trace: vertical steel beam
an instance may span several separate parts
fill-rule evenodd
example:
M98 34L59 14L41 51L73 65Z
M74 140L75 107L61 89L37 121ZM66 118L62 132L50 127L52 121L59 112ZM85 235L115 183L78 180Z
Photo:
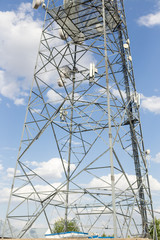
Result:
M110 151L109 149L110 155L110 164L111 178L112 196L113 217L113 222L114 236L116 239L117 235L117 228L116 211L116 205L115 198L116 200L115 193L115 180L114 171L113 154L112 136L111 115L110 100L109 80L108 71L108 64L107 47L107 43L106 26L106 21L105 6L105 2L106 1L102 0L103 18L103 23L104 41L104 49L105 61L106 79L106 83L107 101L108 121L108 125L109 135L108 133L109 139L109 145Z

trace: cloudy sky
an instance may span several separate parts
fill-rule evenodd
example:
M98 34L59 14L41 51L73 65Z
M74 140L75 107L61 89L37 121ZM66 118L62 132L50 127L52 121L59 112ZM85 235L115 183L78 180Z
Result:
M29 91L32 79L35 61L39 43L44 14L43 10L33 11L31 7L31 1L27 0L0 0L0 137L0 189L1 193L0 206L0 219L4 219L13 171L16 161L24 119ZM130 40L137 90L141 95L141 108L140 108L145 147L151 150L150 158L148 162L149 166L149 171L155 209L160 211L160 205L159 201L160 193L160 176L159 172L160 168L160 105L160 62L159 58L160 54L160 0L124 0ZM45 175L47 170L50 165L50 171L54 171L52 157L47 162L33 163L32 167L37 169ZM57 180L61 178L62 171L60 168L56 176Z

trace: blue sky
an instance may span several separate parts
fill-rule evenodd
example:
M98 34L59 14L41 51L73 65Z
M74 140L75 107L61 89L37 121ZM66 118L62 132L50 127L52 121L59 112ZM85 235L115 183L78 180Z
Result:
M0 160L0 190L3 195L0 200L0 219L4 219L12 176L16 161L22 130L25 114L27 101L33 73L34 66L40 38L41 29L44 13L42 10L34 11L31 8L31 1L27 0L23 1L17 0L0 0L0 78ZM149 173L154 184L153 197L155 209L160 211L160 205L159 201L160 193L160 128L159 124L160 120L160 83L159 79L160 73L160 63L159 59L160 53L160 0L124 0L129 34L131 45L131 49L137 90L141 95L141 106L140 110L145 147L151 150L149 165Z

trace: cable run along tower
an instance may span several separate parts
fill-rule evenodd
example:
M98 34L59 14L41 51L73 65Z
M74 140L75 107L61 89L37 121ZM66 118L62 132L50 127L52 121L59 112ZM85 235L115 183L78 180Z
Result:
M10 236L15 237L24 237L30 229L35 227L39 224L44 225L52 232L54 222L59 218L65 219L64 231L67 230L67 220L75 219L81 232L111 235L118 237L139 236L144 237L148 236L148 226L154 220L146 159L146 152L144 146L139 114L140 98L136 90L129 39L127 29L123 0L49 0L47 4L42 3L46 13L30 95L20 145L6 218L6 222L10 227ZM33 1L33 7L38 8L42 1ZM19 233L13 231L12 225L19 226ZM44 174L42 166L46 166L48 174Z

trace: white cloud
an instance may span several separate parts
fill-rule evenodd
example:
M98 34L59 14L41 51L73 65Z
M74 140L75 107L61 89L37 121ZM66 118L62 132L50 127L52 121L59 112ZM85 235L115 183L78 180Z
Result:
M48 102L54 104L52 103L56 104L62 102L63 99L59 94L52 90L50 90L47 92L47 96L48 100L47 99Z
M35 166L37 167L33 169L33 171L42 177L46 178L50 178L59 179L62 177L64 171L63 168L61 161L59 158L53 158L48 161L44 162L35 162L35 161L31 163L34 167ZM66 170L68 165L67 162L65 160L63 160L65 168ZM71 164L71 171L74 170L75 166L74 164Z
M160 206L156 208L154 208L154 215L158 220L160 216L160 215Z
M72 97L72 93L69 93L69 97L67 98L66 99L67 95L60 92L59 93L61 94L59 94L52 90L49 90L46 95L47 97L47 102L52 103L50 104L55 104L62 103L62 102L66 97L65 105L70 105L70 101ZM81 97L82 96L78 93L75 93L74 96L74 100L80 100L80 101L84 100L83 96Z
M105 187L107 186L111 188L111 176L109 173L107 176L103 176L99 179L97 178L93 178L91 182L89 183L89 187L101 187L105 186ZM116 188L119 189L123 190L129 187L129 186L124 176L121 175L123 174L115 174L115 178ZM136 180L136 176L134 175L130 175L126 174L131 184L133 184Z
M151 112L156 114L160 114L160 97L156 96L152 96L148 97L144 96L141 92L140 97L141 95L141 102L140 106L143 110L147 110ZM120 97L119 91L113 88L112 91L112 92L117 98L121 98ZM124 91L123 90L121 92L123 97L124 97L125 100L126 96L126 95Z
M17 151L17 148L13 147L3 147L3 150L10 151Z
M7 177L12 178L14 175L14 168L8 168L7 171Z
M33 108L35 109L31 109L31 111L33 114L36 113L38 114L41 113L42 110L38 108Z
M142 94L140 94L141 98L141 103L140 107L145 110L147 110L151 112L156 114L160 114L160 97L156 96L147 97ZM114 88L112 88L112 92L115 97L120 98L120 95L118 90ZM126 96L125 91L121 90L122 95L125 100ZM105 93L105 90L101 89L103 90L100 90L100 93Z
M126 98L126 94L124 90L120 90L121 92L121 94L120 93L118 89L114 88L110 86L110 90L113 95L118 98L121 98L121 95L122 93L122 96L125 100ZM101 89L99 90L100 94L104 94L107 95L107 93L106 89Z
M145 110L147 110L156 114L160 114L160 97L154 96L149 97L145 97L145 96L141 94L141 107Z
M60 158L53 158L45 162L39 162L35 161L31 162L25 162L25 164L26 164L32 168L34 172L35 172L47 180L50 179L58 179L62 178L64 172L62 164ZM3 193L0 199L0 203L4 202L8 202L8 200L10 192L10 187L7 186L6 178L3 179L2 174L1 176L1 182L0 191L3 192ZM58 182L51 183L51 185L49 185L35 184L35 189L39 192L49 192L53 191L53 187L56 188L60 186L61 182L56 181ZM13 178L15 169L13 168L7 168L5 172L7 177L9 181ZM24 193L28 194L29 192L33 192L32 186L28 185L17 191L20 193ZM66 171L68 166L67 161L63 160ZM75 170L75 165L71 163L71 171ZM1 163L0 166L0 171L4 169ZM20 174L20 170L17 170L17 174ZM57 196L56 200L60 200L58 196ZM15 199L13 199L13 201L18 201ZM42 193L42 197L44 197L43 195Z
M14 100L14 104L18 106L19 105L25 105L25 101L24 98L18 98Z
M47 194L49 195L49 194L53 193L53 190L61 185L61 182L54 182L52 185L52 183L49 185L43 184L45 185L39 184L35 184L34 187L39 194L39 195L41 198L42 199L46 198ZM18 189L17 192L19 195L23 194L23 196L27 196L31 194L29 193L33 193L32 197L34 196L35 200L36 199L38 198L36 193L34 192L33 187L29 184L23 187ZM2 195L1 193L0 203L8 203L9 197L11 192L11 188L9 187L2 187L4 188L0 188L0 191L4 193ZM12 200L12 202L18 202L22 200L19 198L13 197ZM61 201L62 201L62 197L61 199L59 195L56 195L54 199L54 200ZM17 188L13 189L16 190L16 189Z
M111 90L114 96L120 98L121 97L120 93L118 89L112 88ZM124 90L121 90L122 97L125 99L126 98L126 94Z
M33 19L33 11L30 3L22 3L16 12L14 11L10 11L4 12L0 11L0 56L1 54L0 63L0 93L4 96L13 100L16 105L23 105L26 94L26 90L28 90L31 84L33 72L34 67L40 38L41 30L41 22Z
M3 165L1 163L0 165L0 171L4 170L3 169Z
M8 168L7 171L7 177L9 178L13 178L15 169L13 168ZM19 169L18 171L17 169L17 173L20 173Z
M140 107L145 110L147 110L151 112L156 114L160 114L160 97L156 96L147 97L145 96L141 93L140 95L141 97L141 102ZM115 97L120 98L120 95L118 90L114 88L112 88L112 92ZM121 90L122 95L125 100L126 96L125 91ZM101 92L99 93L104 93L107 91L103 89L99 91Z
M35 161L31 162L27 162L25 163L29 166L32 166L33 171L40 175L42 177L46 179L58 179L62 178L64 172L62 164L60 159L58 158L53 158L48 161L44 162L37 162ZM41 193L42 192L49 192L53 191L53 187L56 188L60 186L61 184L61 182L54 182L53 184L49 185L36 184L35 187L36 190ZM0 191L3 192L3 193L0 199L0 203L7 202L8 202L9 197L10 193L10 187L6 187L5 188L3 183L1 187L0 185ZM27 194L34 191L30 185L28 185L18 190L19 194L23 193L22 192ZM14 173L15 169L13 168L7 168L6 173L7 178L9 179L13 178ZM68 166L67 161L63 160L66 171ZM75 164L71 164L71 170L72 172L75 168ZM0 170L3 170L3 167L1 163L0 166ZM20 174L20 170L17 170L17 174ZM60 200L58 196L55 198L58 200ZM13 201L18 201L18 199L13 199ZM1 179L1 183L3 180L4 179ZM42 193L42 198L44 197ZM6 182L5 185L6 186Z
M60 160L59 158L55 158L51 159L47 162L32 162L33 166L37 166L33 170L37 173L41 175L41 177L50 178L61 178L62 176L63 171ZM85 188L89 187L100 187L107 186L111 189L111 175L109 174L106 176L102 176L100 179L94 178L87 184L82 184ZM61 183L59 182L54 182L53 184L49 185L35 184L35 189L40 193L44 192L44 191L49 194L49 192L53 191L53 187L55 188L59 187ZM115 182L119 179L118 183L116 183L116 189L122 191L124 191L127 187L128 189L128 184L124 177L125 176L121 177L121 174L115 174ZM150 185L152 193L159 193L160 191L160 182L152 176L150 175L149 177ZM0 202L7 202L10 192L10 188L6 187L1 187L0 189L3 194L0 199ZM32 187L29 185L23 188L19 190L18 189L19 194L23 192L24 193L28 194L33 191ZM133 184L136 180L136 176L127 174L127 176L131 184ZM13 177L14 168L8 168L7 171L8 177ZM71 172L75 167L72 163L71 168ZM67 166L67 162L64 162L65 166L66 169ZM60 200L58 196L57 196L56 200ZM14 201L18 201L15 198ZM69 200L73 201L73 198ZM42 197L44 197L43 195L42 193ZM74 197L77 198L77 196ZM84 200L87 201L87 199ZM105 183L107 182L108 184Z
M26 96L31 84L36 58L37 53L40 39L42 21L34 19L34 12L31 6L31 3L22 3L19 7L17 11L10 11L4 12L0 11L0 52L1 56L0 61L0 94L14 101L14 104L19 105L24 105ZM56 69L49 69L54 67L52 65L48 66L48 72L46 72L41 76L46 83L55 85L55 88L58 88L57 82L58 76ZM89 64L94 61L93 53L87 53L83 59L80 56L79 65L79 72L81 69L80 65L83 63L83 67L84 66L89 68ZM59 102L61 99L61 97L54 94L49 91L47 95L48 99L54 102L55 101ZM59 40L57 37L52 44L61 50L65 46L59 46ZM57 63L62 59L59 53L55 60ZM53 33L57 36L58 32L57 24L56 26L57 30ZM68 65L68 60L64 60L63 65L66 63Z
M158 163L160 163L160 152L156 154L155 158L152 158L151 156L151 161Z
M90 187L100 187L107 186L109 187L111 183L111 176L109 173L107 176L103 176L99 179L97 178L93 178L91 182L87 185ZM128 183L123 175L121 178L121 174L115 174L115 182L117 182L116 184L116 188L120 190L124 190L129 187ZM160 191L160 182L152 176L151 175L149 176L150 186L152 191ZM132 175L126 174L128 179L129 179L130 184L133 184L136 180L136 176L134 175ZM118 179L118 183L117 181Z
M34 161L31 162L27 161L26 160L25 164L33 166L38 166L40 164L38 162Z
M140 17L138 20L139 25L142 25L148 27L152 27L158 25L160 25L160 11L157 12L153 14L152 13L145 16Z
M159 193L160 189L160 182L156 179L152 177L154 176L149 175L149 179L150 183L151 191L158 191Z
M11 192L10 188L5 187L5 188L0 189L1 193L2 193L4 194L1 194L0 201L0 203L7 202L8 202L10 193L10 190Z
M75 145L81 145L81 143L80 142L72 141L72 144Z
M142 94L140 94L141 98L141 103L140 107L145 110L147 110L151 112L156 114L160 114L160 97L156 96L147 97ZM120 96L118 90L117 90L113 88L112 91L112 92L116 97L120 98ZM121 91L124 98L125 98L126 95L124 91Z

